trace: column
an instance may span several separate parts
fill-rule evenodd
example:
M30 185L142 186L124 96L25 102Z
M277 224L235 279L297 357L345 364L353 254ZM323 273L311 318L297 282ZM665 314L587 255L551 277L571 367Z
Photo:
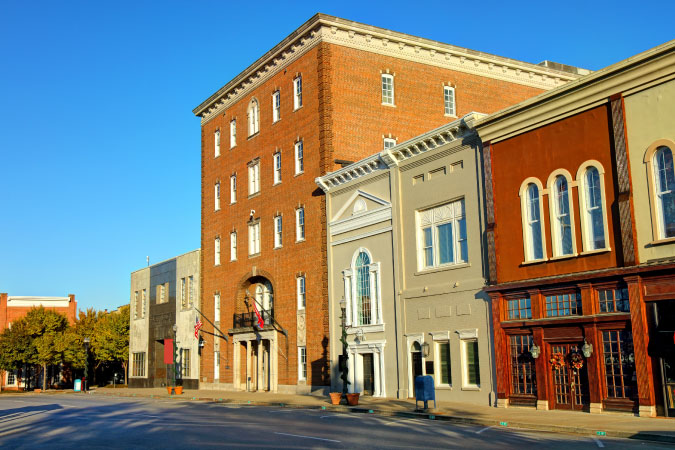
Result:
M264 350L263 340L259 339L257 342L257 367L256 380L257 390L264 390L263 368Z
M642 278L638 276L631 276L624 278L628 286L631 318L631 323L635 360L635 366L637 377L637 381L639 404L639 416L656 417L655 394L651 357L648 355L649 335L649 330L646 311L646 306L642 296L643 290Z
M508 397L510 392L509 385L509 378L510 374L507 348L506 343L507 338L504 331L501 327L502 311L501 305L503 300L500 293L493 292L489 294L491 301L494 336L494 355L495 359L497 407L508 407Z
M543 328L539 327L537 328L533 328L533 340L534 344L540 347L540 356L535 360L535 364L537 387L537 409L546 410L550 409L551 406L549 402L551 387L549 381L551 377L551 368L548 363L550 356L548 347L544 341L544 332Z
M355 387L355 353L351 350L349 350L348 374L350 385L349 383L348 391L353 394Z
M246 378L245 382L246 388L244 389L248 391L252 389L251 385L250 387L251 373L251 341L246 340Z
M381 389L380 370L380 349L375 349L373 353L374 378L374 397L381 397L382 395Z
M602 401L604 397L604 384L602 378L602 361L600 360L601 348L601 344L598 338L598 330L595 324L584 325L584 337L587 343L593 346L593 352L589 358L585 358L585 362L587 366L588 381L589 385L590 407L590 413L598 413L602 412L603 406Z
M273 335L271 340L270 351L270 384L271 382L270 391L273 392L277 392L278 386L278 359L277 342L276 333L277 332L273 331Z
M241 345L239 341L233 341L233 384L234 390L239 390L241 385L240 374L240 345Z

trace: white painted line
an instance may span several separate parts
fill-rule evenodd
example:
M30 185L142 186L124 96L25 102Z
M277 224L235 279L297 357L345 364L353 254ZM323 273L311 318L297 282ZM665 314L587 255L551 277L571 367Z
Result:
M329 418L357 418L357 417L349 415L345 415L335 414L333 415L329 415L321 416L320 419Z
M476 431L476 434L480 434L487 430L492 429L490 428L494 428L492 426L488 426L488 427L482 429L478 431Z
M286 412L303 411L315 411L315 409L305 408L290 408L288 409L272 411L269 411L269 413L282 413Z
M291 434L278 432L275 432L275 434L293 437L303 438L317 440L329 442L332 442L341 443L341 441L337 440L328 439L309 436Z
M597 438L592 438L596 444L599 448L603 448L606 446Z

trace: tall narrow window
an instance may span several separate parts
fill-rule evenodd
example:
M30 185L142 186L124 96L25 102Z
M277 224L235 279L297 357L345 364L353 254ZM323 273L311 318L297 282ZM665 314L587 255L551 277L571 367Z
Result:
M282 153L278 152L273 155L274 163L274 184L277 184L281 182L281 154Z
M230 203L235 203L237 198L237 183L236 174L235 174L230 177Z
M216 158L220 155L220 130L216 130L214 134L214 152Z
M138 319L140 316L139 311L140 313L140 305L139 298L140 300L139 291L135 291L134 300L134 319Z
M632 332L629 330L610 330L608 331L602 331L603 349L603 356L600 360L604 360L607 392L607 398L621 398L634 399L637 395L635 360L632 337Z
M304 208L297 208L296 211L296 241L301 241L305 239L305 217Z
M220 182L216 182L214 192L214 208L216 211L220 209Z
M480 376L479 353L478 343L477 340L464 340L462 341L464 353L464 385L470 387L478 387L480 384Z
M232 148L236 146L236 119L232 119L230 122L230 147Z
M586 171L584 175L585 195L584 199L586 219L586 240L590 250L602 249L606 247L605 236L605 230L602 193L600 182L600 175L597 168L590 166Z
M273 121L273 122L277 122L280 118L280 91L276 90L273 94L272 99Z
M231 232L230 235L230 260L233 261L237 259L237 233L235 232Z
M438 370L439 374L438 381L440 385L448 386L452 384L451 368L450 349L450 345L448 341L443 342L439 342L437 345L438 359Z
M142 306L141 313L143 318L145 317L147 308L147 291L148 290L144 289L142 291Z
M275 248L278 248L282 246L282 216L276 216L274 219L275 234L274 235L274 242Z
M658 236L662 239L675 237L675 175L672 152L670 148L665 146L661 146L656 151L653 158L654 176L656 203L658 226Z
M539 190L536 184L532 183L528 185L526 201L527 211L527 246L528 260L538 260L543 258L542 226L540 214L540 197Z
M186 278L181 278L180 294L180 298L181 304L182 309L186 309L187 307L186 282Z
M253 98L250 102L248 108L247 114L248 122L248 135L251 136L259 132L259 108L257 99Z
M250 164L248 168L249 184L249 195L257 194L260 190L260 164L258 160L254 163Z
M515 394L528 395L536 395L536 385L535 364L530 351L533 344L533 339L531 335L516 335L510 337L510 342L511 378L512 392Z
M297 306L299 310L305 309L306 305L306 280L304 275L296 277L297 297Z
M191 274L188 278L188 306L191 307L194 305L194 278Z
M419 230L419 265L421 269L435 267L444 265L464 263L468 261L468 253L467 234L464 204L463 199L428 210L418 212Z
M302 96L302 78L303 77L299 76L293 80L294 92L294 109L298 109L299 108L303 105Z
M220 352L218 351L214 351L214 380L219 380L220 364Z
M371 293L370 272L369 268L370 264L370 259L365 252L360 252L357 258L355 267L356 275L356 298L357 320L357 325L364 325L371 324L372 319L371 310Z
M214 245L214 264L219 266L220 262L220 238L215 238Z
M298 174L304 172L304 164L303 145L303 141L301 140L295 143L295 173Z
M249 255L255 255L260 253L260 223L259 222L250 224L248 228L249 232Z
M384 148L385 150L391 148L393 148L396 144L396 140L391 138L384 138Z
M184 348L181 351L180 374L182 379L190 378L191 374L191 366L190 353L190 349Z
M556 177L554 187L554 236L555 234L554 244L557 250L557 256L569 255L573 254L573 239L569 190L568 181L564 176L560 175Z
M382 104L390 105L394 105L394 79L392 75L388 74L382 74L381 78L382 88Z
M456 116L455 107L455 88L448 86L444 86L444 111L446 116Z
M220 321L220 294L214 294L214 321L217 323L221 322Z
M306 346L298 347L298 380L306 380L307 376L307 361L306 348Z

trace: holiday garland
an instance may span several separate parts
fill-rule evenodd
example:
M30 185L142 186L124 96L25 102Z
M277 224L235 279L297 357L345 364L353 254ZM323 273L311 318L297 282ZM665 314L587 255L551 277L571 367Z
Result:
M550 360L550 362L553 368L557 369L561 369L565 366L565 362L563 354L559 352L553 354Z
M584 364L584 360L582 355L579 353L574 352L569 355L569 361L572 366L573 367L578 370L582 368Z

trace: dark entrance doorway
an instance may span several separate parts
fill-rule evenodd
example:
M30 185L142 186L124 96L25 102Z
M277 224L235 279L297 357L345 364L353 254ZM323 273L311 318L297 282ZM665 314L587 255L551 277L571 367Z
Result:
M367 353L362 355L363 363L363 391L364 395L373 395L374 389L374 361L372 353Z
M415 384L414 382L417 376L423 375L422 364L422 358L421 347L419 343L415 342L412 346L411 351L412 375L412 396L415 397Z
M664 415L668 417L675 417L675 300L654 302L654 317L656 336L654 336L656 341L655 351L649 352L658 357L658 372L660 372L660 383L656 383L657 387L661 383L662 389Z
M588 382L586 364L580 369L574 368L570 361L570 355L574 353L581 354L581 345L577 343L562 343L558 344L551 344L551 355L562 355L563 366L558 366L551 364L551 371L554 391L553 404L553 409L581 410L588 405Z

